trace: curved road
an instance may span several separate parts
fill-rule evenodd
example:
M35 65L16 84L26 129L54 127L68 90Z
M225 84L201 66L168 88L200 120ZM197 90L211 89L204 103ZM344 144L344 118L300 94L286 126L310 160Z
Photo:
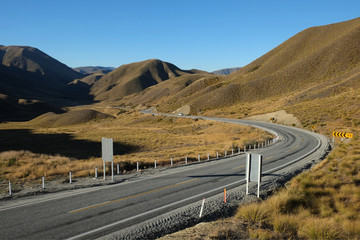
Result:
M214 161L210 161L199 164L193 164L182 167L157 170L152 174L140 176L136 180L107 186L69 191L53 194L48 194L31 200L16 200L0 202L0 239L86 239L99 237L112 232L132 226L186 205L201 201L202 198L221 193L223 188L231 189L244 184L245 154L239 154L233 156ZM327 143L325 137L299 129L273 124L240 120L200 117L206 119L241 124L246 124L272 131L278 135L279 140L276 144L252 151L263 154L263 172L268 174L284 168L291 164L295 164L310 155L317 155L324 150Z

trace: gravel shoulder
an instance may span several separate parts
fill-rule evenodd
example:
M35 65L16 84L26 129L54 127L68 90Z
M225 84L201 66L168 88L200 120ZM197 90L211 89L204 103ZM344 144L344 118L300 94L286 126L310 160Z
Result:
M258 187L254 184L250 184L249 190L250 194L248 195L245 194L245 185L237 187L227 192L227 204L223 200L223 193L214 196L206 199L203 212L203 216L200 219L199 215L202 201L191 204L154 218L150 220L128 228L120 230L98 239L154 239L161 238L162 240L175 239L192 239L203 234L196 232L196 228L201 228L205 231L217 223L205 223L219 219L232 216L235 212L239 205L257 201L259 200L255 195ZM331 148L329 144L328 139L321 135L316 134L322 143L318 150L294 164L281 169L265 173L263 179L260 192L260 198L265 199L278 189L284 186L287 181L303 171L307 170L324 159ZM195 228L184 230L184 229L195 226ZM207 224L211 225L204 227Z

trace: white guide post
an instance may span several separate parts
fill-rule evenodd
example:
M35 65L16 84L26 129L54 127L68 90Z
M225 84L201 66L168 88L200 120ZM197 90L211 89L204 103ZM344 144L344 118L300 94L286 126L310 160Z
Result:
M72 183L72 172L70 170L69 175L69 181L71 185Z
M227 150L225 150L225 158L227 155Z
M205 197L202 201L201 207L200 211L199 218L201 218L203 211L205 201Z
M12 196L11 182L9 180L9 195Z
M173 157L171 157L171 168L173 165Z
M95 179L97 179L97 170L98 170L96 165L95 170Z
M121 174L120 173L120 168L118 163L117 165L117 175Z
M154 167L156 170L157 166L157 162L155 158L154 163Z
M187 155L185 158L185 164L187 164Z
M198 162L200 162L200 154L198 154Z
M111 169L112 177L112 181L114 181L114 168L113 161L111 161Z
M217 151L217 158L219 158L219 153Z
M208 152L207 156L207 160L209 160L210 159L209 154Z
M234 155L234 149L232 149L232 155Z
M249 183L249 174L248 174L250 171L250 158L251 156L248 152L246 160L246 195L248 195Z
M45 189L45 184L44 175L42 178L42 188Z
M139 162L137 160L137 172L139 172Z

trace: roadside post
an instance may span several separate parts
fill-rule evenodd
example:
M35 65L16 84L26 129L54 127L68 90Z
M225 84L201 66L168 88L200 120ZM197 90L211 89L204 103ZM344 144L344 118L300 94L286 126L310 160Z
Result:
M200 162L201 161L200 154L198 154L198 162Z
M9 195L12 196L11 182L9 180Z
M202 216L204 206L205 200L205 198L203 198L200 211L199 217L201 218Z
M137 161L137 172L139 172L139 161Z
M42 188L45 189L45 179L43 175L42 180Z
M154 167L156 170L157 166L157 160L155 158L154 163Z
M171 157L171 167L173 167L173 157Z
M95 170L95 179L97 179L97 170L98 170L96 165Z
M246 169L246 195L250 194L249 193L249 182L256 182L258 183L257 196L259 199L260 186L261 182L262 170L262 159L263 159L262 155L258 154L247 154Z
M72 184L72 172L70 170L69 175L69 183Z
M111 138L104 138L103 136L102 141L102 153L103 167L104 175L103 179L106 180L106 162L111 162L111 167L112 181L114 180L113 163L113 139Z

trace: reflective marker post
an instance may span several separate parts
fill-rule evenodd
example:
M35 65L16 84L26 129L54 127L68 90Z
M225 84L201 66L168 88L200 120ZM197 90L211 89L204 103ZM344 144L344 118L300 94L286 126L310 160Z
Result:
M12 196L11 182L9 180L9 195Z

